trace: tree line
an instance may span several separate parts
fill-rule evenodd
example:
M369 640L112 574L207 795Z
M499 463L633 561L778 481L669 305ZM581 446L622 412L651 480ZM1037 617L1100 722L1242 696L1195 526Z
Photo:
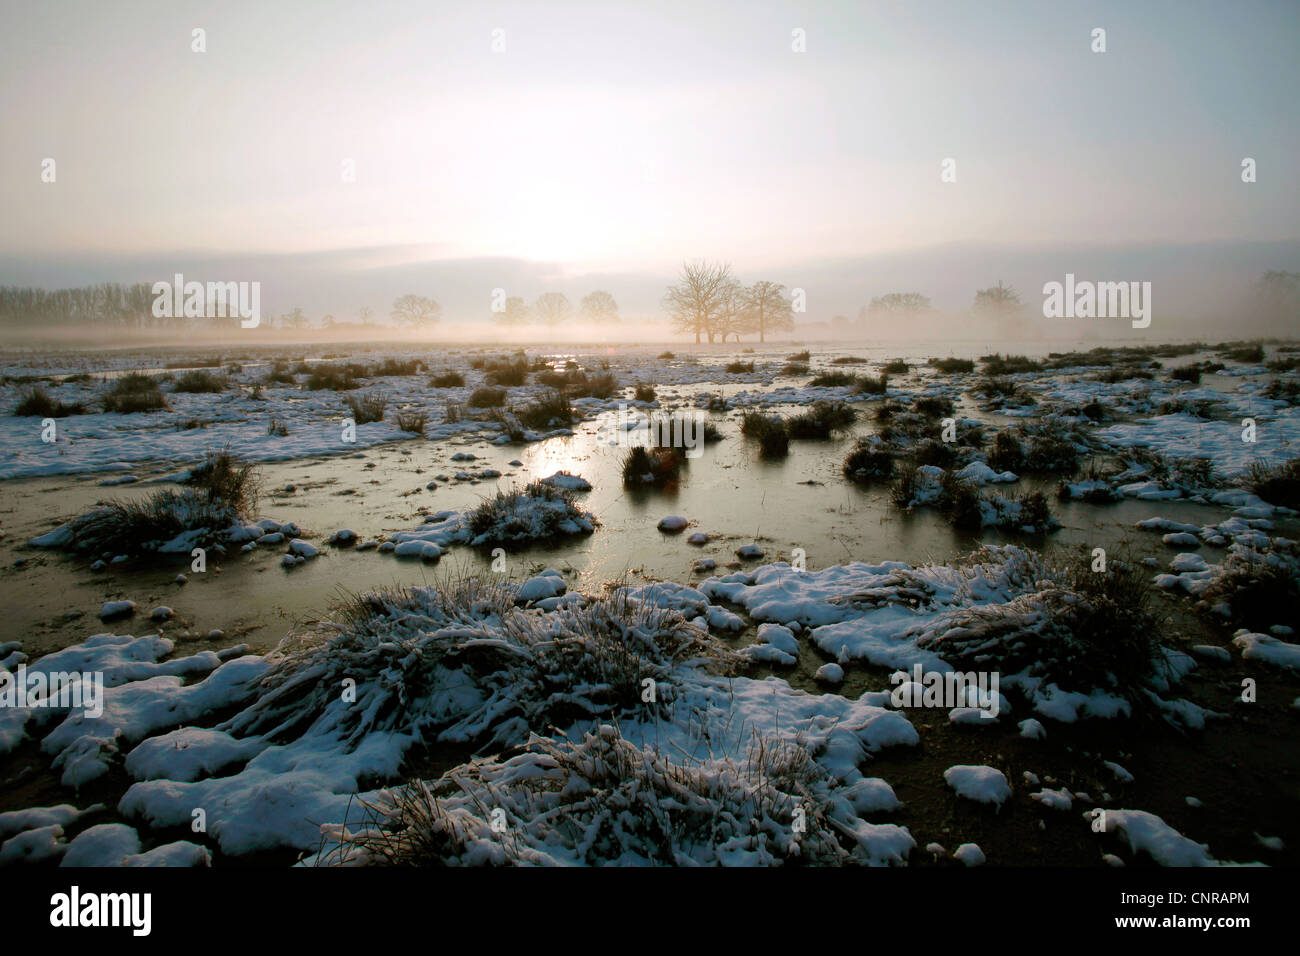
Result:
M679 281L668 287L661 302L669 315L675 332L695 335L696 344L707 338L707 343L724 342L732 335L738 343L742 334L758 334L761 343L768 332L794 331L793 301L783 285L765 279L746 287L732 275L730 264L698 261L684 263Z

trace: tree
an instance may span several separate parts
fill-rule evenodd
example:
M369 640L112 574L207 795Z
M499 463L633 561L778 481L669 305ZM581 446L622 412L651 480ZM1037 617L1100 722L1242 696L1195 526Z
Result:
M504 311L493 314L494 319L501 324L511 326L520 326L531 320L531 311L523 298L518 296L507 297L504 306Z
M367 306L361 308L359 315L360 321L363 326L368 326L373 324L373 310Z
M441 316L441 306L434 300L428 297L411 294L407 294L397 298L394 302L391 315L395 321L416 326L422 326L438 321Z
M929 310L932 306L929 298L916 292L894 293L872 299L869 309L869 314L873 316L887 315L891 314L913 316Z
M1281 317L1293 318L1300 309L1300 273L1281 270L1272 270L1264 272L1258 281L1256 291L1262 309L1269 318Z
M759 281L741 291L741 299L746 331L757 331L761 343L765 341L765 334L769 331L793 331L794 323L791 300L785 295L785 286L769 281Z
M976 291L973 307L975 312L1002 317L1009 316L1019 310L1022 303L1019 295L1011 286L1005 286L1000 279L997 286Z
M554 326L568 318L572 312L571 303L563 293L555 292L548 292L538 297L534 305L534 310L539 320L548 325Z
M668 287L662 301L663 306L670 314L674 330L680 333L694 333L697 345L705 334L710 344L714 342L714 336L723 329L722 319L734 290L734 281L731 276L729 264L700 261L683 264L681 276L677 284Z
M310 323L309 319L300 307L295 307L292 311L282 316L282 323L285 327L297 329L308 327Z
M611 294L602 290L597 290L582 298L580 306L580 313L583 318L591 321L606 322L619 321L618 305Z

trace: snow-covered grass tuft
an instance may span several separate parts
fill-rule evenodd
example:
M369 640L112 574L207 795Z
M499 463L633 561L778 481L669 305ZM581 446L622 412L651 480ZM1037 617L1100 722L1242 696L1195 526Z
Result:
M541 481L534 481L523 488L497 492L463 517L472 545L485 547L551 540L565 536L592 533L597 522L594 516L577 505L572 492Z
M829 775L797 744L754 737L744 758L672 759L652 746L641 747L623 738L615 727L603 724L577 742L533 737L526 748L507 759L474 762L456 769L434 782L416 781L402 788L385 791L365 807L369 819L355 833L339 825L326 830L333 841L313 862L328 865L730 865L839 864L869 859L855 827L865 827L831 799ZM902 828L892 827L894 860L905 858L913 842Z
M940 616L916 637L917 646L934 651L954 666L1002 672L1038 679L1068 692L1087 694L1096 691L1115 694L1136 704L1147 699L1147 693L1162 680L1157 620L1151 609L1153 591L1145 572L1128 563L1112 559L1104 572L1094 572L1086 555L1048 562L1039 556L1033 558L1032 585L1026 592L1004 603L970 605Z
M646 680L654 682L658 700L672 700L676 683L690 669L727 674L738 667L737 655L676 611L649 604L622 587L586 603L572 602L545 612L517 607L515 586L461 577L437 586L382 590L358 595L336 607L325 624L285 639L275 653L258 700L230 721L226 729L278 740L323 733L336 737L347 752L377 732L393 732L418 738L432 730L473 742L485 737L512 744L523 743L531 730L593 717L617 716L639 707ZM347 679L355 682L355 701L341 701L340 690Z

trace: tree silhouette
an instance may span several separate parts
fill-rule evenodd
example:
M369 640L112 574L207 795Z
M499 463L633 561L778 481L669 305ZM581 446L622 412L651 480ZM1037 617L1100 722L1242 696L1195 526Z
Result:
M419 327L438 321L441 315L441 306L434 300L428 297L411 294L407 294L397 298L394 302L391 315L395 321Z
M683 263L681 277L677 283L668 287L661 303L670 315L674 331L681 333L694 333L697 345L704 334L711 345L720 330L724 335L723 316L730 304L734 289L734 281L731 276L729 264L700 261Z
M973 307L975 312L1000 316L1008 316L1019 310L1022 304L1019 294L1010 286L1006 286L999 280L997 286L976 291Z
M794 323L791 300L787 297L784 285L764 280L755 283L742 291L742 297L745 331L758 333L760 342L764 342L767 331L793 331Z
M931 299L917 292L906 293L891 293L884 296L873 298L868 310L870 315L877 316L884 314L895 314L916 315L931 309Z
M493 314L494 320L504 325L518 327L531 320L531 312L523 297L513 296L507 298L504 304L504 310Z
M619 320L617 302L609 292L602 290L597 290L582 298L580 306L580 313L583 319L603 322Z
M547 292L537 298L534 308L539 320L548 325L556 325L563 321L571 315L572 309L571 303L563 293L555 292Z

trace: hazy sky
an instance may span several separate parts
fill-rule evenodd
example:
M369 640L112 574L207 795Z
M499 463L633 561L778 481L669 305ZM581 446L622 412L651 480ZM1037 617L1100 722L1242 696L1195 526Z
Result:
M1257 270L1289 266L1299 231L1300 2L1172 2L642 3L223 2L112 2L5 4L0 25L0 208L0 281L68 285L99 278L148 279L219 262L266 272L267 298L313 304L313 268L342 296L339 276L392 276L459 309L488 299L489 289L518 278L522 295L623 277L631 288L659 288L684 257L728 258L741 274L800 284L800 275L826 276L824 307L843 312L893 288L887 268L864 283L861 262L935 262L935 304L965 305L971 288L945 287L942 248L989 248L1006 260L1005 276L1032 287L1038 275L1018 266L1020 252L1043 259L1054 276L1071 268L1070 250L1097 244L1125 250L1213 242L1238 254L1270 242ZM1242 157L1258 161L1258 182L1241 183ZM634 291L623 298L650 311L658 295ZM57 183L40 182L43 158L57 160ZM1105 28L1107 53L1092 53L1092 28ZM955 159L956 183L941 183L941 161ZM193 28L206 30L206 53L191 52ZM806 30L806 53L792 52L793 29ZM341 181L346 159L355 161L355 183Z

